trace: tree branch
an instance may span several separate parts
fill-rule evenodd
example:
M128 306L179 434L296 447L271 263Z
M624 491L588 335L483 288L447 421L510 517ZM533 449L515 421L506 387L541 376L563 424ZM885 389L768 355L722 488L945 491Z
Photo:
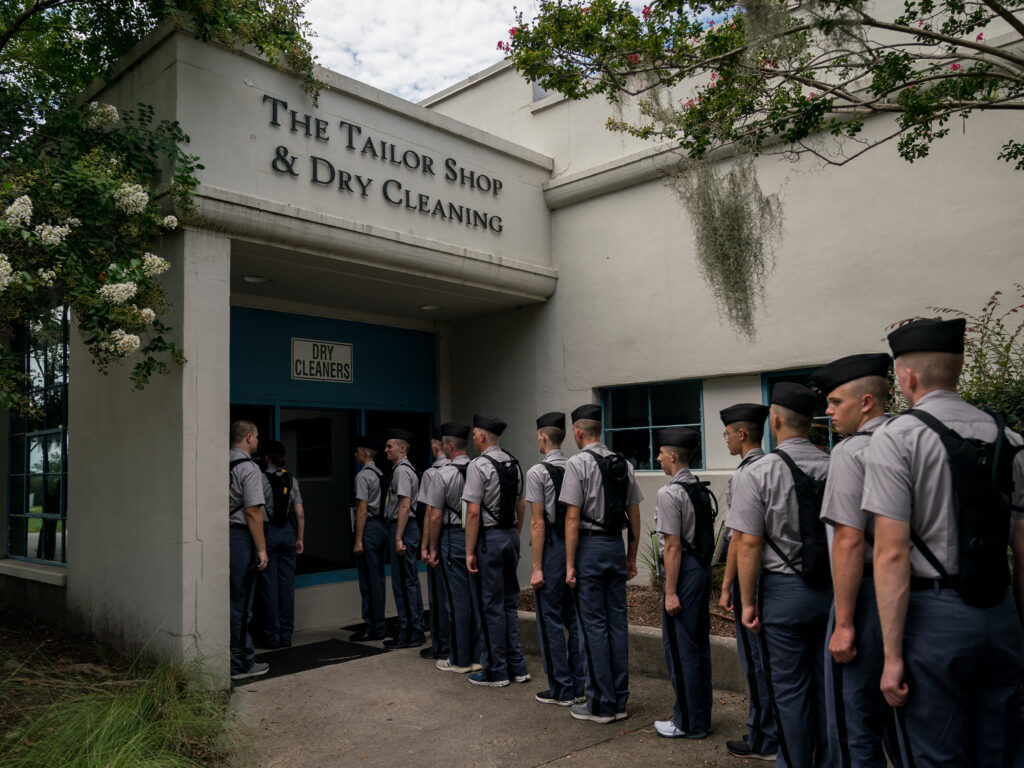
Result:
M36 15L63 5L70 5L80 0L37 0L34 3L23 11L0 36L0 53L10 41L20 30L29 19Z
M1024 22L1014 16L1012 12L1004 7L996 0L982 0L983 4L991 9L1008 23L1019 35L1024 36Z

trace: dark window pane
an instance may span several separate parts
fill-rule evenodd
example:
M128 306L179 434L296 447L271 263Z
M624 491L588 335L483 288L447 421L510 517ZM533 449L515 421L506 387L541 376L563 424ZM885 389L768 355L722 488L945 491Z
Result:
M645 426L649 426L649 419L647 395L647 385L635 387L625 387L611 390L607 392L604 418L605 422L604 427L613 429Z
M27 442L23 437L19 436L11 439L10 443L11 455L11 462L10 466L13 473L24 473L26 469L25 462L26 458Z
M28 506L26 511L32 514L39 514L45 511L43 506L44 500L44 479L42 475L28 477Z
M46 392L45 407L45 421L47 429L55 429L61 427L64 421L63 402L63 387L58 386L51 389Z
M650 385L652 421L653 426L685 424L700 424L701 420L700 408L701 394L701 385L699 381L685 381Z
M650 448L650 429L615 432L605 432L608 447L612 450L622 454L633 465L635 469L646 470L654 469Z
M25 495L27 483L27 479L23 476L10 476L11 498L11 510L12 514L23 514L26 510L26 499Z
M8 550L10 555L15 556L27 556L28 521L24 518L12 516L9 519L9 527Z
M48 475L45 479L45 503L44 508L47 513L52 514L59 514L61 507L61 475Z

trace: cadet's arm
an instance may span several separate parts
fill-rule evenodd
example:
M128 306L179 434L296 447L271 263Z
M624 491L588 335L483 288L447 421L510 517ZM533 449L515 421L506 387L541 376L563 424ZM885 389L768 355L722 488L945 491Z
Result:
M480 504L472 502L465 502L465 533L467 570L471 573L478 573L478 568L476 560L475 548L479 530L480 518Z
M396 544L396 550L403 554L405 548L403 542L404 532L409 520L411 508L411 501L409 497L400 495L397 513Z
M303 554L304 545L303 541L305 524L304 519L304 507L302 503L296 503L293 508L296 516L297 525L296 540L296 554Z
M544 585L543 570L543 559L546 527L545 512L545 504L531 501L531 520L530 531L531 537L532 567L531 584L535 589Z
M569 586L575 588L577 583L575 564L575 557L577 548L580 517L581 510L579 506L567 505L565 529L566 563L566 581Z
M680 536L671 534L664 534L664 562L665 584L664 604L666 612L671 615L676 615L681 609L677 592L678 578L681 562L681 543Z
M738 549L737 538L735 534L731 534L727 551L726 564L722 582L721 593L719 604L724 610L732 610L732 587L737 578L737 553Z
M874 565L874 580L883 642L884 664L880 687L888 703L892 706L901 706L906 702L908 690L905 680L902 650L904 629L909 596L910 564L910 528L908 523L890 518L875 515Z
M257 553L257 570L262 570L266 568L268 560L264 535L262 505L256 505L245 508L245 515L248 528L256 547Z
M627 509L628 523L627 550L627 580L634 578L637 574L637 568L636 563L639 544L640 528L640 516L639 505L632 505Z
M1011 536L1011 547L1013 554L1013 577L1014 591L1019 619L1024 630L1024 520L1017 520L1012 523Z
M732 546L737 548L736 558L737 570L737 577L739 581L741 596L743 624L756 633L760 631L760 617L756 602L756 586L761 567L763 540L761 536L734 530Z
M521 534L523 525L525 521L525 501L521 496L516 503L516 522L517 532Z
M356 526L354 547L353 550L355 554L361 554L363 551L363 537L368 514L368 501L359 499L356 514ZM302 529L302 518L300 518L300 532Z
M437 552L442 524L442 519L443 513L442 509L428 505L426 513L426 522L424 527L428 532L428 546L429 552L433 555Z
M836 661L842 663L850 662L856 656L854 618L854 613L859 589L863 574L865 542L863 531L849 526L836 524L834 528L833 550L832 555L835 607L835 627L829 643L829 650Z

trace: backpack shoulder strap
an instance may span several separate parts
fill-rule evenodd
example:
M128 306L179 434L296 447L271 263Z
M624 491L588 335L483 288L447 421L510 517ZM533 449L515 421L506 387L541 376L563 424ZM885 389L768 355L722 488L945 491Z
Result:
M793 459L789 456L787 452L779 448L775 448L771 453L780 457L788 467L791 473L796 477L798 477L805 474L797 465Z
M243 463L251 462L255 463L251 457L249 458L241 458L232 460L229 464L229 472L239 465Z
M926 411L918 409L911 409L903 413L906 415L912 415L921 421L939 435L943 442L950 438L960 440L964 439L958 433L948 427L942 422L934 416Z

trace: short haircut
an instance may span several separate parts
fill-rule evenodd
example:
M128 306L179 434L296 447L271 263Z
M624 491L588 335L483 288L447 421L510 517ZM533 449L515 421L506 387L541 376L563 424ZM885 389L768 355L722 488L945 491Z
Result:
M378 451L364 446L358 446L358 450L365 451L368 456L372 459L376 457Z
M880 376L867 376L849 381L844 385L848 388L848 393L854 397L860 397L864 395L871 395L877 405L885 409L889 396L889 384L888 380Z
M267 456L272 459L277 466L284 466L286 458L286 450L284 445L279 441L274 440L267 444L264 450Z
M694 452L693 449L680 446L667 445L660 446L663 451L674 453L677 457L677 461L688 465Z
M442 445L449 444L457 451L464 451L467 447L467 439L454 436L447 435L442 438Z
M482 433L485 439L485 442L492 443L498 443L500 440L500 436L482 427L476 427L475 429Z
M783 406L776 404L770 406L771 412L779 416L783 424L789 431L803 433L809 433L811 425L813 420L811 416L804 415Z
M750 421L736 421L728 425L735 430L742 430L746 431L750 439L755 443L761 443L764 435L764 423L757 423Z
M921 385L927 388L935 387L953 389L957 386L964 362L964 355L959 353L922 351L904 353L895 360L895 364L905 368L913 369L918 376Z
M582 433L588 437L599 437L602 430L601 422L593 419L580 419L572 423L573 427L581 430Z
M252 422L247 420L237 420L230 425L230 440L232 445L238 444L244 441L247 436L258 432L256 425Z
M400 447L404 446L409 449L410 444L406 441L400 438L394 437L388 439L393 442Z
M561 428L550 426L545 426L538 429L539 433L546 435L551 443L557 446L561 446L565 437L565 430Z

